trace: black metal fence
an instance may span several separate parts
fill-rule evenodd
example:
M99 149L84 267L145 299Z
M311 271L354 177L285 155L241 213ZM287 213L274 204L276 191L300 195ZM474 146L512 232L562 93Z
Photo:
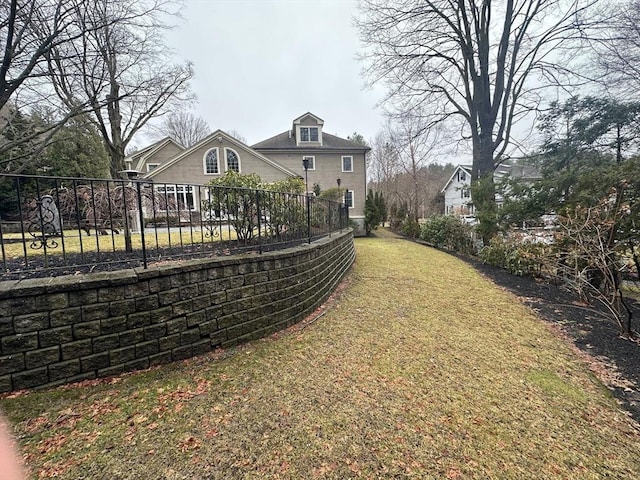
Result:
M311 196L266 190L244 189L205 185L154 183L147 180L114 180L1 174L0 179L0 233L2 264L1 280L99 271L140 266L145 268L150 264L169 260L226 255L243 252L260 253L308 242L346 228L349 224L348 209L343 205Z

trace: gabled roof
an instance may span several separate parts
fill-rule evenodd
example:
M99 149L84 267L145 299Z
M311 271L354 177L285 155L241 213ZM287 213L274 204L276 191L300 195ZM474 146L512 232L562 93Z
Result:
M144 148L125 157L125 161L132 161L132 169L136 170L140 172L147 159L170 143L176 145L179 149L184 150L184 147L170 137L166 137Z
M295 131L295 125L300 124L304 118L308 117L312 117L317 124L322 125L324 124L324 120L323 120L310 112L306 112L306 113L297 118L293 120L294 129Z
M145 175L145 178L150 178L174 165L194 151L215 140L224 139L238 148L253 155L269 165L291 177L300 177L299 174L288 169L268 158L237 139L221 130L216 130L196 144L185 150Z
M288 150L293 149L302 151L315 150L338 150L369 151L370 148L359 144L324 132L322 133L323 141L323 146L297 145L295 137L290 130L284 132L253 145L251 148L258 150Z
M440 193L444 193L445 191L452 182L455 175L460 171L464 171L470 177L471 177L472 167L471 165L458 165L452 174L449 179L445 184Z

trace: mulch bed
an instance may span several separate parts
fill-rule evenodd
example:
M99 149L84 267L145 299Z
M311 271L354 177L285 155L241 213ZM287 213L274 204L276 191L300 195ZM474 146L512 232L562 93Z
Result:
M539 317L547 321L572 343L587 361L593 371L605 384L615 397L636 421L640 422L640 343L620 337L617 325L613 319L607 317L603 310L596 306L586 305L574 294L563 288L535 278L526 276L522 277L511 275L504 269L485 264L473 258L459 257L496 284L518 296L523 303L535 311ZM640 304L632 301L631 306L633 313L634 330L640 330Z

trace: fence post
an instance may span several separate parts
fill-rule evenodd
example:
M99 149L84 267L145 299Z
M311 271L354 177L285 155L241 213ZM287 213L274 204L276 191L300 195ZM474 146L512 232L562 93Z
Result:
M261 220L260 204L259 197L260 197L258 188L255 190L256 200L256 206L257 222L258 234L259 254L263 254L262 247L261 224L260 218Z
M141 182L136 180L137 198L138 202L139 220L141 239L142 247L143 267L147 270L147 256L145 240L145 229L142 199Z
M310 204L310 196L308 192L306 194L307 218L307 226L308 242L310 245L311 241L311 225Z

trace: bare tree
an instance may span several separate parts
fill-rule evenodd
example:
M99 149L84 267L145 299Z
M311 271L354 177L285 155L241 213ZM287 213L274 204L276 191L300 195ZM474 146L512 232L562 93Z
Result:
M626 98L629 96L637 98L634 94L640 86L640 0L629 0L616 9L610 10L602 14L602 33L594 42L596 53L596 59L603 75L602 81L607 89L615 91L619 90L623 92Z
M197 116L190 112L185 110L181 110L176 113L170 114L159 127L154 127L154 132L160 137L164 137L169 136L186 148L196 144L210 133L210 128L206 121L201 117Z
M422 169L434 159L432 155L439 143L439 133L436 127L429 129L424 126L424 118L419 112L416 114L408 113L398 119L390 131L390 137L395 148L398 153L399 167L410 179L411 187L405 196L411 221L418 221L420 209L423 205L424 199L421 183Z
M28 116L32 106L51 105L51 88L47 85L48 69L47 59L53 51L79 39L88 32L75 22L75 16L77 11L86 7L90 0L0 0L0 126L5 126L15 119L16 111ZM3 135L0 139L0 154L2 167L16 173L28 166L30 159L39 155L56 133L69 119L86 111L86 105L78 104L71 109L57 110L55 118L22 131L20 135ZM97 24L91 28L98 28Z
M247 144L247 140L241 133L234 129L232 129L225 132L229 134L229 135L243 143Z
M189 81L192 76L191 64L178 65L172 64L167 50L162 42L162 32L167 26L162 22L175 2L168 0L90 0L86 7L76 12L75 20L80 29L89 32L76 41L53 50L49 58L56 92L68 107L73 108L77 105L86 103L90 105L95 123L102 136L111 160L111 173L114 177L125 168L124 161L127 146L137 132L151 119L162 114L167 108L190 100Z
M514 123L539 104L541 87L550 84L558 85L568 74L568 59L560 57L588 25L585 17L596 0L507 0L500 2L485 0L361 0L361 17L356 22L367 51L362 56L367 65L365 73L371 85L383 80L389 89L388 98L401 113L419 106L426 114L425 129L440 122L455 123L459 127L465 140L471 140L473 156L472 176L474 184L485 183L473 196L477 209L481 211L495 208L494 168L501 162L510 142ZM493 234L492 218L479 219L486 229L485 239Z

